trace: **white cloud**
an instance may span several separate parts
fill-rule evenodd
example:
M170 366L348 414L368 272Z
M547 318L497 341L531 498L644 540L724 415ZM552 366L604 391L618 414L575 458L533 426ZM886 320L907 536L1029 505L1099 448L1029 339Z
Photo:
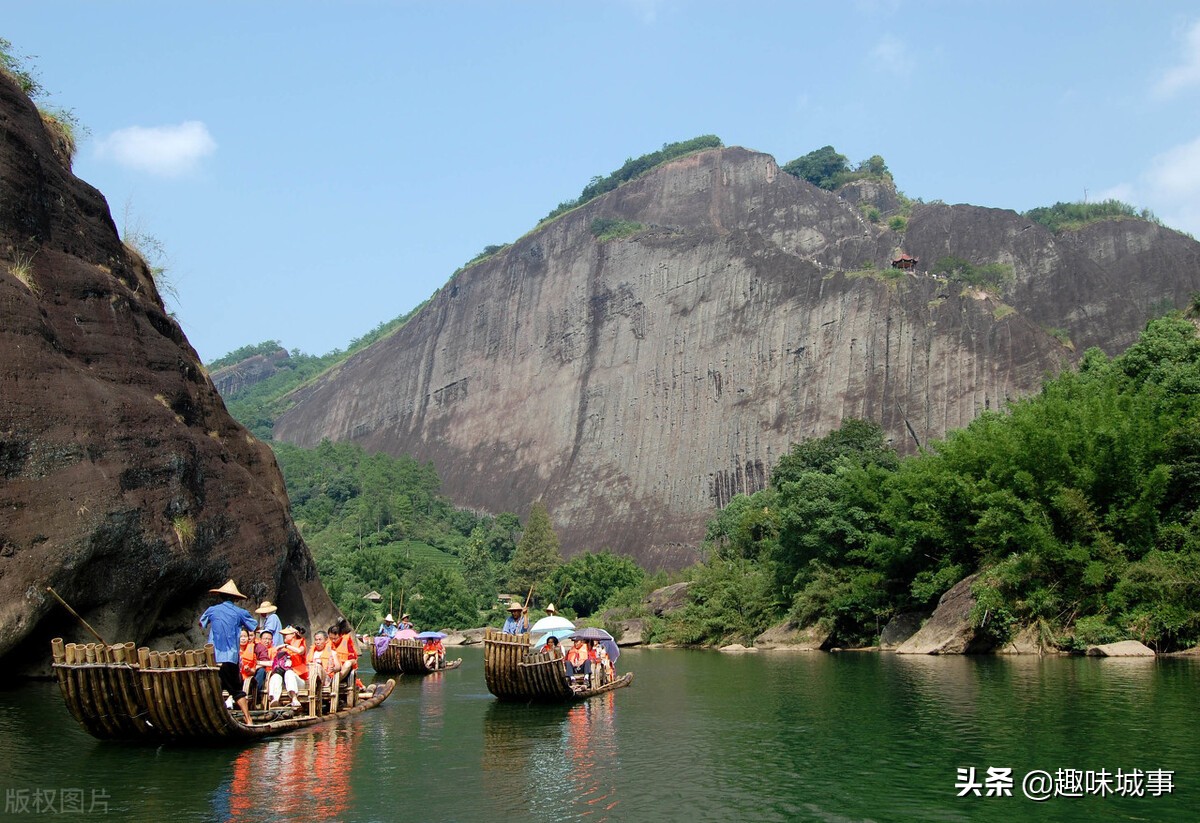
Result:
M874 63L884 72L892 76L906 78L912 73L913 63L911 52L900 39L890 35L885 35L872 50L872 58Z
M1152 159L1147 170L1140 175L1136 183L1119 185L1096 195L1095 200L1115 198L1152 211L1168 226L1187 232L1196 237L1200 237L1200 137L1189 142L1172 148Z
M1154 86L1154 94L1160 98L1169 98L1180 92L1195 86L1200 86L1200 22L1196 22L1184 35L1184 53L1180 63L1167 70Z
M99 141L96 150L99 157L112 160L126 167L163 176L178 176L194 170L203 158L215 152L217 145L204 123L199 121L187 121L176 125L149 127L133 126L115 131Z

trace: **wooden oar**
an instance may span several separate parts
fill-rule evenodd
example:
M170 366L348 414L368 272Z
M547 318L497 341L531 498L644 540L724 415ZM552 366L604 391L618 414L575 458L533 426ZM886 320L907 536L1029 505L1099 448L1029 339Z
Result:
M106 646L109 645L94 628L75 611L53 588L48 586L46 590L73 616L102 644Z

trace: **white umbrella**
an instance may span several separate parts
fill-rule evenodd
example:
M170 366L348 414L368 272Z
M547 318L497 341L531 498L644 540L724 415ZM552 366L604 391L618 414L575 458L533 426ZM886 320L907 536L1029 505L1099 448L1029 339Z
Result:
M547 632L554 629L573 629L574 625L570 620L556 615L552 615L540 619L534 623L531 629L531 633Z

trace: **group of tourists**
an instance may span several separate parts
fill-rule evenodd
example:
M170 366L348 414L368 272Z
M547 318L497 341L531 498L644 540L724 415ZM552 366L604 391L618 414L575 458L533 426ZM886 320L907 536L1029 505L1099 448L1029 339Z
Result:
M556 657L563 657L568 684L575 692L606 684L614 679L614 667L609 654L603 643L577 636L572 638L574 644L565 653L557 636L549 635L540 651ZM507 634L522 634L529 633L528 606L513 600L508 607L509 612L501 631ZM548 617L558 613L551 603L546 610Z
M231 579L222 586L209 591L221 597L221 601L204 612L199 621L202 628L207 628L219 667L222 686L241 710L246 724L251 726L250 695L268 695L268 706L280 704L284 690L289 694L291 708L300 708L299 693L307 684L320 682L324 688L331 688L334 675L340 675L341 682L355 683L358 653L349 625L343 620L314 635L309 648L305 626L283 626L274 603L263 601L256 610L257 619L234 602L246 598Z
M574 636L572 647L565 652L564 661L567 679L572 688L578 690L604 685L612 681L615 673L612 661L603 643ZM550 636L541 651L557 655L564 654L557 638Z

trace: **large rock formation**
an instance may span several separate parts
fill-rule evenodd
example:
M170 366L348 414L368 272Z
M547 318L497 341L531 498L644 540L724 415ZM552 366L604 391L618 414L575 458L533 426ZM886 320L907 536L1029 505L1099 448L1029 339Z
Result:
M166 313L146 263L121 243L102 194L73 176L58 155L36 109L7 76L0 72L0 361L0 656L32 664L48 661L50 636L92 640L45 590L51 586L110 642L201 643L195 618L213 599L205 592L232 576L247 595L278 600L283 619L323 624L337 614L291 521L283 482L270 450L232 420L177 323Z
M256 354L238 362L211 372L210 379L222 397L228 397L240 391L253 386L275 375L279 370L279 364L289 359L289 353L281 348L269 354Z
M858 203L891 207L901 201L878 186L851 186L844 198L782 173L770 156L730 147L675 160L537 229L497 254L458 273L408 324L295 395L295 405L275 423L276 438L313 446L326 437L434 462L447 494L461 506L524 513L535 498L545 501L567 552L610 547L650 566L678 566L692 559L706 519L734 495L762 488L775 461L796 441L826 434L851 416L879 422L906 453L1034 389L1092 344L1116 353L1133 340L1151 314L1183 303L1200 285L1200 244L1144 220L1111 221L1058 237L1009 210L915 203L903 235L865 220ZM928 263L944 255L1011 266L1013 279L997 294L966 288L919 271L890 278L890 262L900 249ZM640 231L601 241L592 228L597 217L639 223Z

